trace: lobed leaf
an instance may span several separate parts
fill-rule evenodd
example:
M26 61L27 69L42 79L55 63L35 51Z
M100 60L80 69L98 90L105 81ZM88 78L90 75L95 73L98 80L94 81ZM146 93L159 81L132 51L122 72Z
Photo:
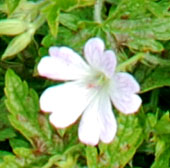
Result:
M11 70L9 69L6 74L5 79L5 93L7 98L6 103L6 105L10 113L9 117L10 123L11 121L12 126L25 136L28 141L32 144L34 148L40 152L50 152L52 148L51 136L47 135L44 134L40 127L38 120L39 104L38 97L35 91L31 89L29 89L27 84L26 82L22 82L20 78Z

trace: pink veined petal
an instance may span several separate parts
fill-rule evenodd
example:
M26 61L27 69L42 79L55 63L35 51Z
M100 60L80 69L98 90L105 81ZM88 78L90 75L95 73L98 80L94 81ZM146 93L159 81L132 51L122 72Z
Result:
M114 90L115 90L119 92L132 94L133 93L138 93L140 91L140 87L138 83L132 75L128 73L124 72L118 72L120 73L116 73L114 76L113 82L113 86Z
M82 117L80 123L78 131L79 138L81 142L85 143L85 144L94 146L98 144L100 135L100 126L98 120L98 103L94 98L92 101L84 112Z
M114 105L119 111L125 114L129 114L137 112L139 108L141 105L142 101L140 97L138 95L134 94L128 94L124 93L124 94L117 92L115 95L115 93L111 95L111 98Z
M66 127L75 122L82 113L94 95L93 96L93 92L91 92L80 84L81 83L75 82L70 82L56 86L48 88L44 91L40 98L40 107L42 111L47 112L51 112L50 121L55 127L63 128Z
M100 94L94 97L94 98L88 107L84 112L84 113L80 122L79 131L79 138L83 143L91 145L97 145L99 141L100 140L104 142L105 143L109 143L114 139L117 129L117 125L116 120L113 114L110 100L108 96L104 94L100 95Z
M121 112L125 114L129 114L132 113L137 112L142 102L141 98L138 95L134 94L140 91L140 87L136 80L135 80L133 76L127 73L119 72L121 73L116 73L113 79L112 86L111 85L110 95L113 103L117 109Z
M115 54L112 50L108 50L104 51L104 43L100 38L94 37L96 38L92 38L89 40L87 42L84 49L85 56L90 65L97 70L102 72L109 77L111 77L113 74L115 70L116 64L117 63Z
M91 66L95 68L98 68L101 63L101 57L103 56L104 48L105 48L104 43L100 38L96 37L94 38L92 38L87 41L84 48L84 54L86 59Z
M100 127L100 140L105 143L110 143L114 138L116 134L117 130L117 123L114 115L112 111L112 108L111 103L109 97L105 96L104 96L102 97L101 98L99 104L98 114L98 118Z
M104 74L109 77L113 77L112 76L114 73L116 66L117 62L115 54L112 50L106 50L103 54L103 56L101 58L100 67L99 67Z
M89 70L89 67L81 57L71 49L66 47L51 47L49 50L50 56L43 57L40 61L37 68L40 75L44 77L50 78L56 80L71 80L80 79L82 76L87 74Z

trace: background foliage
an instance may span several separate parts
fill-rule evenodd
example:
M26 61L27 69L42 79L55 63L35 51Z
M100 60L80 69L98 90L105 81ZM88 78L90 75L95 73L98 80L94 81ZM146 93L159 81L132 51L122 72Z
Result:
M0 0L0 53L1 57L0 64L0 168L52 168L56 167L63 168L88 168L102 168L106 167L111 168L170 168L170 117L169 113L170 107L170 26L170 0L96 0L45 0L38 1L24 0ZM41 57L48 54L48 48L54 45L63 46L61 45L69 46L82 55L82 50L85 43L89 38L96 36L101 37L105 42L107 48L115 51L117 55L119 63L117 70L127 71L133 74L139 82L141 86L141 96L143 100L143 105L137 114L126 116L119 114L114 110L116 114L118 122L118 132L116 137L112 143L107 145L101 143L95 147L87 146L80 143L77 137L77 124L63 130L56 130L48 123L48 115L40 113L38 97L46 87L54 84L55 82L40 78L37 73L36 67ZM100 2L102 6L100 9Z

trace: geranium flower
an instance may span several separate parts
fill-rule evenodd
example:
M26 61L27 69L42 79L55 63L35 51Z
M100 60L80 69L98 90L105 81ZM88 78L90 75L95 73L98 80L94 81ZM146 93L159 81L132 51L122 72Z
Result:
M114 115L112 111L112 107L111 102L121 113L128 114L136 112L139 108L141 104L141 98L136 94L140 89L139 85L132 75L124 72L115 72L116 64L116 56L112 50L104 50L104 43L101 39L96 37L87 41L84 48L84 54L88 64L75 52L71 49L67 47L50 47L49 52L49 56L46 56L41 59L38 65L38 71L41 76L56 80L68 81L66 83L47 88L42 94L40 98L40 107L42 111L51 113L49 119L52 124L57 128L64 128L72 124L82 115L78 131L79 140L86 144L94 145L98 144L99 140L105 143L109 143L114 139L117 129L117 123Z

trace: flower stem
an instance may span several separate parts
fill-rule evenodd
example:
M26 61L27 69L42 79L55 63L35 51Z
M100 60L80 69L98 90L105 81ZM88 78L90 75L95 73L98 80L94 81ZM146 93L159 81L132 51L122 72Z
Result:
M138 54L132 57L126 61L122 63L119 65L118 66L116 69L117 72L121 71L125 71L130 67L131 67L138 62L141 61L144 63L145 62L146 64L146 62L152 65L168 66L170 66L170 60L168 60L156 57L156 56L148 54L149 53L138 53Z
M103 5L103 0L96 0L96 3L94 7L94 20L99 23L103 22L102 21L101 13Z
M118 66L116 69L116 71L126 71L127 67L131 66L135 64L139 61L144 58L144 54L142 53L140 53L132 57L126 61L122 63L119 65Z
M156 57L157 56L149 55L145 55L144 57L145 61L149 62L150 63L155 65L166 66L170 66L170 60L168 60Z

